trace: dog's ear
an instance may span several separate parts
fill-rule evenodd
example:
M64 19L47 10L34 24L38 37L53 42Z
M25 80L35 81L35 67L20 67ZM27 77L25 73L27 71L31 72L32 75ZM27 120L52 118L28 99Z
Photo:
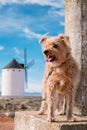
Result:
M70 45L70 41L69 36L68 36L64 34L60 34L59 36L58 34L58 40L65 42L69 47Z
M47 37L42 37L39 41L39 43L44 43L47 39Z

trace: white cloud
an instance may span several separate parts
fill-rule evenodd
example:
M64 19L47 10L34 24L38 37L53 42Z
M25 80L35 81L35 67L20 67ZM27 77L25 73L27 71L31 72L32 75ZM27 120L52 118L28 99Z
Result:
M20 52L15 46L13 49L16 54L20 54Z
M42 6L50 6L58 8L59 7L63 7L64 5L64 0L60 1L62 0L42 0L44 1L40 0L24 0L24 4L25 3L29 4L27 3L32 4L38 4Z
M64 16L65 14L63 9L59 11L53 11L53 14L56 16Z
M23 31L26 37L29 38L40 38L42 35L34 32L32 31L27 27L25 27L24 29L23 27Z
M41 36L41 34L37 34L37 33L31 31L29 28L25 27L25 25L27 25L32 22L32 17L31 20L29 16L25 16L24 19L22 16L19 20L17 17L17 15L10 9L7 11L8 12L2 15L0 15L0 31L2 36L4 34L2 33L9 35L11 32L11 34L15 32L19 32L20 36L22 35L20 34L25 34L21 36L24 36L28 38L40 38ZM16 15L16 18L15 16Z
M0 51L4 50L4 46L0 45Z
M7 33L9 34L11 32L12 34L12 32L20 30L20 23L19 25L18 20L14 19L16 18L10 17L7 15L3 15L5 16L0 16L0 32Z
M18 16L13 10L14 9L10 7L10 8L6 10L7 11L2 14L0 14L0 31L2 36L4 32L4 35L8 35L13 33L17 34L18 35L23 36L27 38L35 38L39 39L42 35L33 31L29 28L29 25L31 25L31 23L33 23L36 19L34 21L34 18L32 18L28 15L29 16L22 16L21 14L21 18L19 14ZM61 9L64 6L64 0L60 1L62 0L42 0L44 1L40 0L0 0L0 4L11 4L15 3L22 4L35 4L35 3L42 6L52 6L53 8L51 8L51 9L48 13L50 12L50 14L54 19L54 16L64 16L64 10L56 11L56 8L54 8L55 7L57 7L61 5ZM63 26L61 23L59 24ZM28 26L28 27L24 27L27 26ZM19 32L17 33L14 32Z
M3 35L4 32L4 36L6 33L7 35L11 33L18 32L20 32L20 34L24 34L25 37L30 38L39 38L43 35L34 32L29 29L28 27L23 27L28 24L25 22L30 20L27 18L22 19L18 20L20 19L15 19L15 17L14 16L10 17L7 16L9 15L3 15L5 16L0 16L0 20L1 18L0 23L0 32L2 32L1 34ZM15 51L17 51L16 48Z
M2 4L2 5L15 3L20 4L37 4L43 6L51 6L56 8L60 7L58 8L64 7L64 0L42 0L44 1L40 0L0 0L0 4Z
M65 26L65 22L60 21L60 23L58 23L62 26Z
M64 17L65 13L65 10L63 9L59 10L53 9L51 10L50 11L49 9L48 14L53 17L55 16L56 17L60 17L58 16Z
M8 10L2 11L2 13L0 15L0 31L2 35L2 33L6 34L6 32L8 36L9 34L10 33L19 32L17 31L21 32L21 29L26 25L27 25L32 22L32 18L29 17L29 15L23 15L23 17L21 13L21 16L19 12L17 13L15 13L14 9L12 7L12 6L7 9Z
M21 1L19 0L0 0L0 4L5 5L6 4L15 3L19 3Z
M19 58L19 60L24 62L24 57L23 53L25 52L23 50L19 50L17 47L14 47L13 50L15 54L15 58L16 56L18 60ZM23 55L23 56L22 56L22 55Z
M54 19L58 20L58 22L60 26L64 26L65 24L63 21L65 14L65 10L63 8L59 10L58 9L54 9L54 8L48 11L49 16L53 18Z

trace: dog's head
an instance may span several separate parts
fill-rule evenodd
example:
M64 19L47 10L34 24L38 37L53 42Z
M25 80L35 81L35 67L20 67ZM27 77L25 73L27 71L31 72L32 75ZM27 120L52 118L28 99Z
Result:
M70 46L70 41L68 36L61 34L61 35L54 37L44 37L40 39L40 43L42 43L42 50L46 61L50 63L52 63L52 65L56 65L54 64L58 65L59 63L59 65L64 62L66 61L64 60L66 60L68 55L70 54L70 49L71 51Z

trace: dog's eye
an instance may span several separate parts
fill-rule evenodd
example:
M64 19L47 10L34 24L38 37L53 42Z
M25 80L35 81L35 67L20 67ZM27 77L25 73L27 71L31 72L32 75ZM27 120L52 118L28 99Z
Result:
M53 48L58 48L58 45L54 44L56 45L53 45Z

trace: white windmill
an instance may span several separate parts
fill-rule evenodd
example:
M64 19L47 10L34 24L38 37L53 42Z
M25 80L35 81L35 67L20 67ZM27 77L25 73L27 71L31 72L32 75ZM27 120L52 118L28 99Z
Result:
M24 95L24 91L25 77L25 72L24 68L19 62L14 59L8 63L2 70L2 91L1 95L4 96L23 96Z
M30 70L30 66L31 68L34 64L34 60L32 59L28 64L27 61L27 51L25 47L24 52L24 63L25 75L25 85L27 89L28 87L28 73L27 72L29 68Z

